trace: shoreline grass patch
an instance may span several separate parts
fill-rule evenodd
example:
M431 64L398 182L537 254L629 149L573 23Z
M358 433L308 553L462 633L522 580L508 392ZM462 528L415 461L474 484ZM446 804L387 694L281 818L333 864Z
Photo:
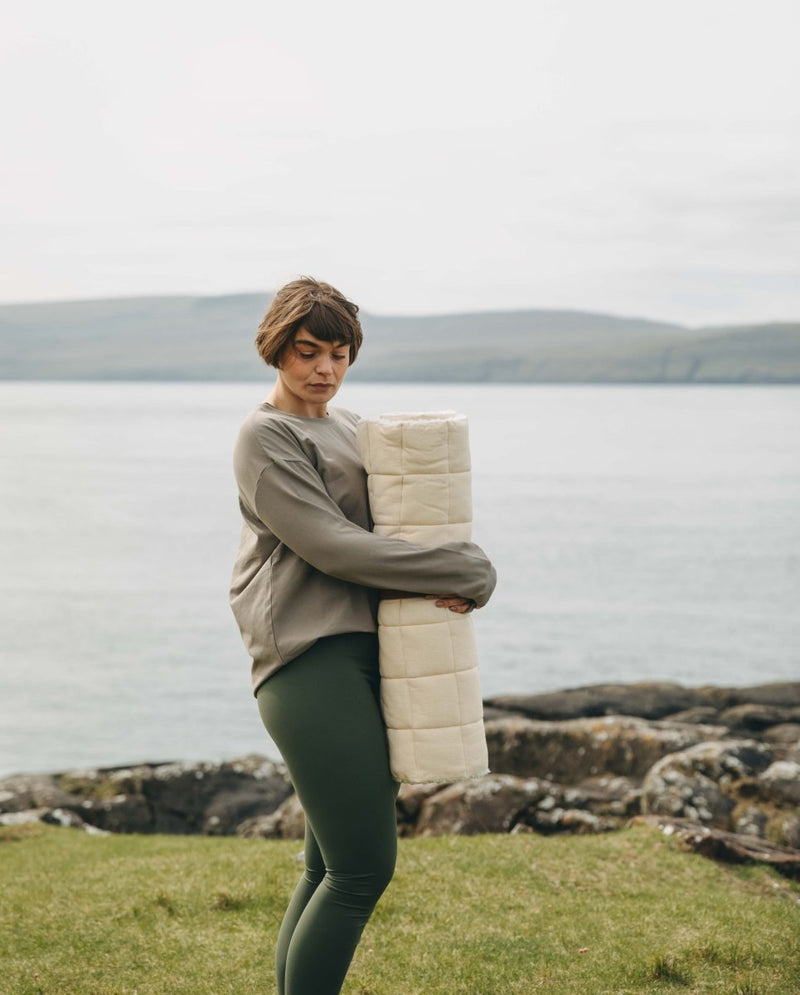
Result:
M761 866L734 867L682 852L676 842L648 827L599 836L546 837L530 834L401 840L397 874L365 932L342 995L627 995L641 992L725 995L796 995L800 973L800 886ZM300 872L297 842L180 836L91 836L76 830L37 826L0 829L0 993L35 995L240 995L244 992L273 993L272 961L275 939L288 897Z

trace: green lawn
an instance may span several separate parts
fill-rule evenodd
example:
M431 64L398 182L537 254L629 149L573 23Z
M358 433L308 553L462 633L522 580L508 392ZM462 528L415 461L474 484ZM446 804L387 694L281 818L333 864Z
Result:
M733 995L796 995L800 988L800 887L761 867L734 868L680 852L675 842L644 826L609 835L547 838L536 835L401 840L397 875L366 931L344 991L348 995L501 995L546 992L550 995L657 992ZM285 902L299 872L296 842L201 837L89 836L79 831L38 826L0 829L0 993L12 995L178 995L239 995L275 992L271 974L273 944Z

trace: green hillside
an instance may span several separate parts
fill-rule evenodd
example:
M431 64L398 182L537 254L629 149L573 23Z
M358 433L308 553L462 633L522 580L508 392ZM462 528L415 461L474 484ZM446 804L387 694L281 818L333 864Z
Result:
M526 310L422 316L382 316L362 313L366 344L350 376L359 381L562 382L705 382L800 383L800 322L697 329L643 319L565 310ZM232 381L261 379L264 370L252 344L256 327L270 299L268 294L239 294L222 296L172 296L7 305L0 306L0 380L170 380Z

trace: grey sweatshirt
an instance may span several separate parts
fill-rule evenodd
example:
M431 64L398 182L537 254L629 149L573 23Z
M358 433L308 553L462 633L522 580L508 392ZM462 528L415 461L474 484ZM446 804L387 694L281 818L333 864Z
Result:
M378 588L422 594L458 594L484 606L495 587L496 573L483 551L472 542L460 541L431 548L371 533L366 476L354 436L358 416L341 408L330 409L328 418L311 418L284 413L266 402L255 409L242 424L234 450L234 468L243 520L239 548L231 580L230 603L252 662L252 685L254 694L263 681L324 636L353 632L375 632Z

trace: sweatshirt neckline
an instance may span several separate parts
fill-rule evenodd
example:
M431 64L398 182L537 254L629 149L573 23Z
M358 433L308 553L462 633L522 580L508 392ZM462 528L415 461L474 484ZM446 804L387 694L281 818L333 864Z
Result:
M313 423L330 424L335 420L333 413L336 409L331 409L325 417L304 416L285 411L273 405L267 401L263 401L261 406L283 417L300 420L305 423Z

